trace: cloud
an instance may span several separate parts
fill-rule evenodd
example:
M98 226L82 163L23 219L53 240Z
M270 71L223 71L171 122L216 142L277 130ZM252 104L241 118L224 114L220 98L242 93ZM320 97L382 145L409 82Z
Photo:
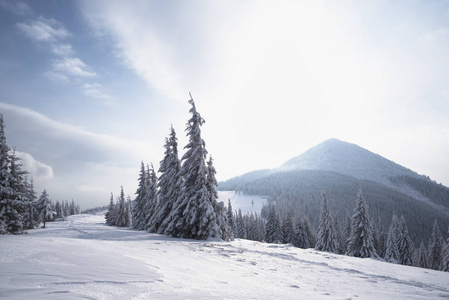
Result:
M177 71L176 64L174 60L174 50L171 45L164 42L159 33L153 27L147 13L152 13L154 3L150 2L139 2L140 5L131 5L118 1L110 1L106 3L99 1L84 1L82 4L84 15L95 32L102 32L103 37L106 33L114 40L118 58L122 60L127 66L146 81L150 86L154 88L162 95L174 99L184 99L187 89L182 87L182 83L181 73Z
M11 1L4 0L0 1L0 6L8 10L17 15L23 16L26 15L31 14L33 10L31 8L29 5L23 2L17 1Z
M17 24L17 27L25 33L29 37L35 40L39 41L50 42L54 42L62 38L67 38L70 34L64 27L61 23L53 19L47 19L41 16L39 16L37 20L31 20L27 22Z
M84 84L82 87L83 90L85 95L90 97L93 98L105 100L109 100L113 98L108 94L103 91L103 89L104 89L102 85L97 83L92 83L94 84Z
M129 188L129 193L133 194L137 184L138 169L141 161L158 161L161 156L162 148L156 151L149 145L143 142L131 140L95 133L50 119L43 115L29 109L0 102L0 111L5 117L7 144L14 147L20 152L27 170L31 172L35 179L36 191L46 188L53 197L63 199L74 198L85 207L91 207L107 203L110 192L118 190L121 184Z
M65 58L55 60L53 61L52 66L55 71L65 73L73 76L86 77L92 77L96 76L96 73L94 72L87 71L87 65L77 57L63 57Z
M17 156L22 159L22 164L23 162L24 169L32 174L33 178L40 180L53 179L54 175L52 167L33 158L34 157L30 154L25 152L16 151Z
M72 45L68 44L55 44L51 46L51 49L53 53L59 56L64 56L62 57L70 56L74 54L74 52L72 48Z

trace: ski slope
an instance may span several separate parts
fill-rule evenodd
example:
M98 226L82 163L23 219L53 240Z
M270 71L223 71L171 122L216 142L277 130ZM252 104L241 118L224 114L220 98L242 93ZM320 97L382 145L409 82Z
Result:
M63 222L48 223L48 228L31 230L24 236L0 236L0 299L209 299L213 298L244 299L436 299L449 297L449 273L391 264L371 259L361 259L310 250L305 250L286 245L278 245L242 240L230 242L185 240L128 229L105 226L103 215L76 215Z

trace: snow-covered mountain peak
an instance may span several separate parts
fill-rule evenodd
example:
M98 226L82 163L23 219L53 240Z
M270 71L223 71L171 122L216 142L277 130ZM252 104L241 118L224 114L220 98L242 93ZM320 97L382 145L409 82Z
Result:
M385 184L390 185L390 178L397 176L411 176L416 177L420 175L387 159L377 154L371 152L357 145L335 139L329 139L308 150L302 154L287 161L276 170L281 171L287 171L300 169L309 170L325 170L339 173L360 179L369 180Z

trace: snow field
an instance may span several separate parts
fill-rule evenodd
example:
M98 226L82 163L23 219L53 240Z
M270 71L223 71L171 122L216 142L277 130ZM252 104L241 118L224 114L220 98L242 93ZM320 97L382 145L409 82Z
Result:
M268 244L244 240L230 242L185 240L124 228L105 226L103 215L74 215L64 222L47 223L48 228L31 230L24 236L0 236L0 299L209 299L213 298L228 299L436 299L449 297L449 273L385 263L380 261L343 256L285 245Z

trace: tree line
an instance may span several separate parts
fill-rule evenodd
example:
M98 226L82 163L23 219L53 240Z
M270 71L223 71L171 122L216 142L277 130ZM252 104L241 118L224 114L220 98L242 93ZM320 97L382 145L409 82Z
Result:
M38 199L34 186L33 179L28 177L29 173L24 169L20 159L16 154L14 149L11 150L6 141L4 118L0 113L0 234L23 234L26 230L38 227L42 222L44 227L47 222L52 220L57 217L62 217L79 213L79 207L73 200L69 205L68 201L56 202L52 202L46 190L43 191Z

